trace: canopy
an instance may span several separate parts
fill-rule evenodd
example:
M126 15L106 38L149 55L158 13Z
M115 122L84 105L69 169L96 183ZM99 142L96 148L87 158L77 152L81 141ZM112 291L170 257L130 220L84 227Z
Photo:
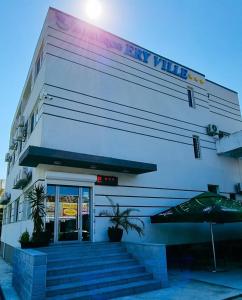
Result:
M223 196L210 192L206 192L192 198L188 201L171 208L153 216L151 216L151 223L159 223L188 222L197 223L206 222L210 223L211 240L212 244L213 253L214 267L213 271L216 272L217 268L215 248L214 244L213 227L213 223L223 223L242 222L242 202L234 200L230 200Z
M190 199L190 200L171 208L153 216L151 216L151 223L159 223L182 222L198 222L221 223L242 222L242 202L235 200L230 200L223 196L213 193L209 192L205 192L201 194Z

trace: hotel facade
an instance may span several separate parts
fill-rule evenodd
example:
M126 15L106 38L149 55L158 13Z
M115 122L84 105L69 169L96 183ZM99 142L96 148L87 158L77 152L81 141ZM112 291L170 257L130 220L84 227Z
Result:
M43 184L47 192L45 227L51 234L53 244L65 241L107 241L108 217L98 215L101 211L110 209L110 198L123 209L130 208L138 209L133 215L142 219L145 224L145 234L141 241L168 244L192 243L209 240L208 224L150 224L151 216L207 190L218 192L233 199L241 200L242 165L240 160L242 140L240 132L242 128L240 107L237 93L209 80L202 74L198 72L57 10L50 8L43 26L11 128L9 149L6 155L7 168L6 191L1 201L4 205L1 245L6 251L19 246L18 238L25 229L32 233L33 223L30 217L31 208L26 196L34 185ZM227 225L217 225L216 230L216 239L242 238L242 228L240 224ZM123 237L124 241L139 241L139 236L133 231Z

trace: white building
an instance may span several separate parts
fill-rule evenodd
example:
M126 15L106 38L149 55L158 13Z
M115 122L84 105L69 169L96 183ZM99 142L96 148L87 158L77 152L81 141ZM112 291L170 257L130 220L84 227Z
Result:
M87 240L96 241L107 240L108 218L99 216L100 210L109 209L109 197L123 208L130 207L140 209L136 213L145 223L144 241L170 244L206 241L209 237L206 224L162 224L150 224L150 216L208 190L215 190L226 196L239 199L240 195L235 190L235 185L241 182L241 137L231 144L233 133L242 130L240 107L237 93L216 83L209 81L204 75L64 13L51 8L46 19L33 58L26 81L12 125L9 151L6 157L8 165L5 200L8 204L4 213L2 236L2 244L10 248L19 246L18 238L25 229L32 230L32 222L29 217L30 208L26 199L26 192L35 184L45 184L48 194L46 228L52 231L53 242L57 243L66 240ZM218 225L216 229L217 238L234 238L242 236L242 227L237 225ZM135 232L124 235L124 240L135 240L139 238Z

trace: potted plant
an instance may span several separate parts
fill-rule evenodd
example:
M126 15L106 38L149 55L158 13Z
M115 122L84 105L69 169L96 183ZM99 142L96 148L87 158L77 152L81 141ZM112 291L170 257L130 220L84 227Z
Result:
M39 184L40 185L35 185L33 189L29 192L27 196L29 201L30 201L31 207L31 217L33 221L34 225L32 237L31 241L32 245L32 247L37 247L46 246L49 244L50 238L49 233L45 231L44 230L44 222L43 220L46 214L45 209L45 200L46 198L45 189L43 185Z
M100 212L99 216L107 216L111 219L108 220L114 225L110 227L108 227L108 236L110 241L113 242L120 242L122 238L123 234L123 230L125 230L128 235L129 230L135 230L139 235L140 236L144 235L144 223L140 218L136 217L131 217L131 213L139 211L138 209L128 208L122 211L120 210L120 206L117 202L116 204L108 197L107 197L111 205L112 211L107 211L107 210Z
M19 243L21 244L21 248L29 248L31 243L30 242L30 235L28 231L27 232L27 228L21 235L19 239Z

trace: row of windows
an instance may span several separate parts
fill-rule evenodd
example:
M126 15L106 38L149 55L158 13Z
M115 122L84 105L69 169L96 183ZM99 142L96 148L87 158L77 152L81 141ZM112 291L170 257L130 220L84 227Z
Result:
M10 168L14 165L16 160L20 154L24 145L27 141L34 129L39 119L39 109L37 105L33 110L29 118L26 122L24 126L25 136L25 138L21 141L16 142L16 146L12 153L12 157L11 162L8 163L7 174L9 174Z
M17 200L11 203L4 208L3 213L3 224L7 224L16 222L21 221L27 220L31 218L31 206L28 200L27 199L22 201L19 199L17 199Z

